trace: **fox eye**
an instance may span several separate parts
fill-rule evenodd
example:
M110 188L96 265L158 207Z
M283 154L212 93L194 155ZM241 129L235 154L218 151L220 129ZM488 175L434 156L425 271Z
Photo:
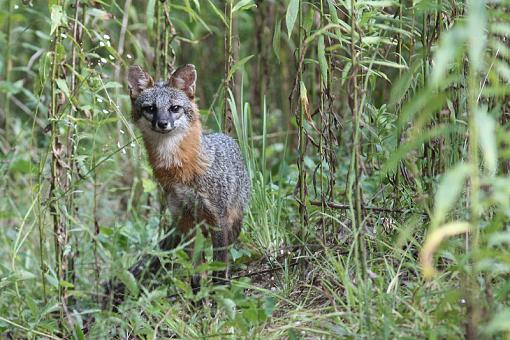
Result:
M148 105L150 106L146 106L142 107L143 110L148 113L152 114L156 112L156 106L152 105Z
M170 111L171 112L175 113L178 112L180 110L181 106L177 105L172 105L172 107L171 105L169 109Z

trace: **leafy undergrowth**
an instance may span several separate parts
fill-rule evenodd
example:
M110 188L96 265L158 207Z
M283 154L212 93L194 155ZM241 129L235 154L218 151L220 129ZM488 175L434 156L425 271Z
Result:
M119 220L112 216L111 227L101 225L95 248L88 245L91 234L83 229L74 253L76 257L74 284L63 282L67 289L67 310L62 310L56 300L58 285L52 272L47 273L44 288L41 279L31 273L37 262L30 261L34 249L18 255L27 258L23 265L16 264L14 268L2 265L2 290L0 326L5 336L14 338L44 334L59 337L68 334L78 338L248 338L305 338L368 337L401 338L459 336L463 334L463 316L466 312L465 299L458 287L458 278L446 273L430 284L423 281L418 260L418 240L403 238L406 232L392 212L366 213L367 247L370 251L366 277L361 274L355 259L356 244L348 211L328 210L325 215L318 209L310 213L309 228L314 228L302 242L299 238L300 226L289 222L297 219L292 201L293 179L279 183L263 183L261 173L255 178L251 210L246 214L243 232L239 240L230 250L232 280L229 286L212 285L210 276L203 275L200 291L194 295L189 284L191 275L195 273L201 274L222 268L222 264L212 262L211 243L199 234L199 239L166 252L157 251L159 208L157 204L139 207L131 204L131 219ZM163 269L138 281L128 275L127 269L142 253L158 256L165 265ZM127 287L123 302L115 309L103 306L104 293L103 284L112 277L122 281ZM193 258L204 252L205 263L198 267L193 267L185 247L194 247ZM116 201L102 199L102 208L112 210L115 216L122 217L124 213L115 207ZM148 174L145 178L145 189L157 191ZM119 183L113 174L111 183ZM4 249L3 254L7 255L12 250ZM113 162L112 169L120 171ZM145 208L145 216L138 215ZM114 189L110 197L118 194ZM59 313L64 313L62 323ZM164 215L164 222L171 218Z
M378 339L508 338L510 331L510 217L510 63L508 1L456 0L331 0L311 1L197 0L25 1L0 0L0 315L1 339L37 338L110 339L210 338L305 339L357 338ZM240 238L230 250L231 282L227 285L212 285L211 273L225 266L212 261L211 241L200 235L169 251L158 250L158 241L173 231L160 186L154 181L140 135L130 120L130 101L126 70L136 63L157 79L166 79L177 66L194 63L198 75L195 96L203 126L210 131L225 131L238 141L252 180L252 195ZM135 278L128 270L140 257L159 257L164 269ZM114 309L109 303L105 288L110 281L123 283L123 301ZM202 275L201 289L194 295L189 282L192 275Z

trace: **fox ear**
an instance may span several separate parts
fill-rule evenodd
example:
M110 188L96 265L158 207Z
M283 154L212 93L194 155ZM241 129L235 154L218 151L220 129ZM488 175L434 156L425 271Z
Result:
M177 69L170 77L169 84L170 86L181 90L185 92L190 99L194 99L196 79L197 77L195 66L192 64L187 64Z
M151 76L147 73L138 65L133 65L129 67L128 74L128 83L130 94L131 99L134 100L146 89L154 86L154 82Z

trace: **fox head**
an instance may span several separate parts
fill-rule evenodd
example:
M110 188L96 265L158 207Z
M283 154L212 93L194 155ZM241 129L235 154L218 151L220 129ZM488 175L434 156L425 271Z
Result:
M130 66L128 73L128 82L132 106L133 119L135 123L146 137L154 137L158 138L166 136L173 136L181 134L187 130L193 122L199 119L194 98L196 78L196 71L194 65L188 64L181 67L174 72L167 81L162 81L155 83L150 75L137 65Z

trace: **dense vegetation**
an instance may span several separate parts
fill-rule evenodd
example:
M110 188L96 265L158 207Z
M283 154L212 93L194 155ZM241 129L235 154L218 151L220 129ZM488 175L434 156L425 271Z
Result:
M510 206L510 106L510 32L508 0L293 0L281 1L227 0L168 0L126 1L76 0L24 1L0 0L0 188L0 334L5 338L202 338L317 338L481 338L509 336ZM252 199L240 239L231 250L232 280L230 286L215 286L203 277L201 291L194 296L189 285L190 275L222 266L211 261L211 243L199 233L193 243L163 252L156 246L171 224L160 190L152 176L138 132L130 122L130 106L126 80L127 66L139 63L156 78L165 79L179 64L194 63L198 72L197 95L203 124L211 131L224 131L239 140L253 183ZM137 281L127 270L140 256L148 253L161 258L167 268ZM104 304L104 283L115 277L127 286L125 300L117 309ZM204 250L208 263L195 269L184 247L194 246L193 258Z

